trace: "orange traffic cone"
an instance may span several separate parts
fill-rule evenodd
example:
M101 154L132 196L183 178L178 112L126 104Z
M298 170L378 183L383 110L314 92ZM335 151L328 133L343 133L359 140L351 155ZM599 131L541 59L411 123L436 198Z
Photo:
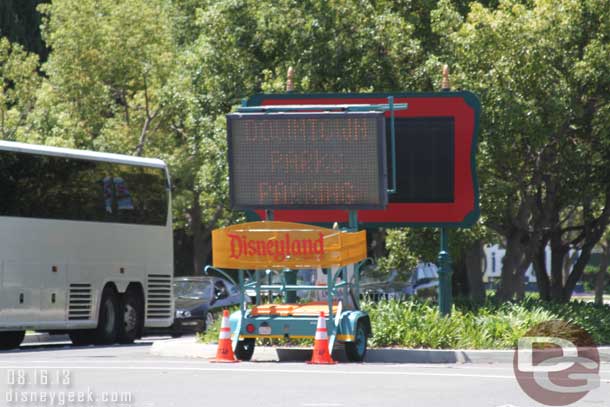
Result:
M314 344L314 348L311 361L306 363L313 364L333 364L337 363L331 358L329 351L329 347L328 334L326 326L326 320L324 312L320 312L319 318L318 318L316 331Z
M235 357L232 347L232 344L230 331L229 314L228 310L224 310L221 325L219 336L218 347L216 357L215 359L210 360L211 362L234 363L239 362Z

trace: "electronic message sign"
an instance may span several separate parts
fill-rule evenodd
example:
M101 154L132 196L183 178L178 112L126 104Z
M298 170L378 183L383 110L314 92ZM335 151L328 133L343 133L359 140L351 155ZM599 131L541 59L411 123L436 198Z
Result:
M476 156L478 124L480 105L476 96L469 92L442 92L434 93L336 94L261 94L250 97L247 106L276 105L387 104L387 96L394 96L394 103L408 103L409 109L395 111L396 173L396 192L389 195L389 203L384 210L359 210L359 221L366 227L389 226L470 226L478 219L479 213L478 187L476 173ZM336 210L331 211L279 210L274 212L274 220L321 224L328 225L334 222L347 223L348 212ZM388 153L387 164L391 167L389 112L385 112ZM248 213L248 219L259 219L264 216L263 212ZM388 168L389 186L393 185L392 171Z
M384 112L301 112L297 113L235 113L227 115L230 195L233 209L383 209L387 204L386 130Z

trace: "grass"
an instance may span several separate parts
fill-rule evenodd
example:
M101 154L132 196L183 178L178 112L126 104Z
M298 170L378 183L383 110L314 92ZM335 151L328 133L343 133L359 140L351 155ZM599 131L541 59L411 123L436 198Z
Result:
M575 301L565 304L548 303L534 298L529 298L519 303L505 303L499 304L489 301L482 306L477 307L470 304L459 304L454 307L451 316L443 317L439 314L437 306L429 302L407 301L402 302L390 300L377 303L366 303L363 308L369 312L373 328L373 335L370 342L372 346L383 347L435 348L444 349L454 348L475 349L509 349L514 347L518 339L526 334L531 328L544 321L561 320L578 325L588 332L596 343L601 345L610 344L610 306Z
M373 347L390 347L394 346L414 348L433 348L442 349L457 348L480 349L495 349L510 348L533 326L544 321L554 319L553 314L543 309L530 309L520 304L511 304L499 307L482 307L475 310L454 308L450 317L442 317L434 304L428 302L408 301L402 302L390 300L377 303L366 303L363 308L367 310L371 318L373 333L370 343Z

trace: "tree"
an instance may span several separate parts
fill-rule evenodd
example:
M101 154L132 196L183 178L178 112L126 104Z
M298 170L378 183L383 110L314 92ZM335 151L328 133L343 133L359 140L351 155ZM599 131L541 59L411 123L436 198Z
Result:
M209 2L201 9L199 23L201 32L196 48L202 70L208 74L202 83L206 88L222 90L223 100L234 103L235 98L240 98L261 90L284 91L285 72L290 65L296 67L296 89L303 91L343 91L404 89L413 88L415 73L423 59L423 54L417 41L412 38L414 27L398 14L381 5L377 7L372 3L307 1L303 2L238 0Z
M0 139L14 140L22 136L25 131L27 118L35 106L36 92L40 83L40 79L37 73L38 63L38 57L25 51L20 45L10 42L5 37L0 37Z
M175 51L172 41L170 20L163 1L59 0L39 6L44 16L43 33L45 41L53 50L48 61L43 67L49 79L54 98L73 118L66 123L66 130L76 146L119 152L133 152L137 155L142 155L151 135L161 129L164 123L163 87L175 68Z
M436 13L436 21L454 21L446 38L445 57L454 61L459 85L475 91L482 97L483 107L480 162L482 190L482 206L486 224L504 237L507 250L503 262L501 297L506 299L522 295L522 277L530 263L534 261L542 297L564 302L568 299L587 262L592 248L599 239L608 221L607 140L608 80L601 72L608 70L599 63L600 54L607 56L608 17L609 5L605 3L570 0L555 1L539 0L529 3L505 0L494 11L474 2L467 19L463 21L447 1ZM581 253L567 281L563 282L561 266L570 247L579 247ZM548 241L553 249L551 280L548 284L543 253ZM566 226L567 216L579 212L579 225Z
M607 273L608 267L610 263L610 236L607 231L604 236L600 241L599 247L601 248L600 262L598 271L595 277L595 288L594 286L595 294L595 303L601 305L604 303L603 297L606 284L607 280Z

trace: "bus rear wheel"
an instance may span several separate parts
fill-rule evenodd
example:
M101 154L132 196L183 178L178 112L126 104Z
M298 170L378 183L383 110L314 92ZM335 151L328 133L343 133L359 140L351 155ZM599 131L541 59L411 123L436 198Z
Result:
M120 312L119 316L121 320L118 335L118 342L124 344L129 344L134 342L140 335L143 324L143 308L141 298L135 290L128 290L122 297L120 304Z
M8 332L0 332L0 350L8 350L18 348L21 344L25 336L25 331L12 331Z
M73 331L69 332L69 336L72 343L76 346L84 346L91 345L95 343L95 338L93 330L79 330L77 331Z
M120 312L119 300L115 290L112 288L106 287L103 292L101 301L97 328L94 330L95 344L113 344L117 339L121 321Z

